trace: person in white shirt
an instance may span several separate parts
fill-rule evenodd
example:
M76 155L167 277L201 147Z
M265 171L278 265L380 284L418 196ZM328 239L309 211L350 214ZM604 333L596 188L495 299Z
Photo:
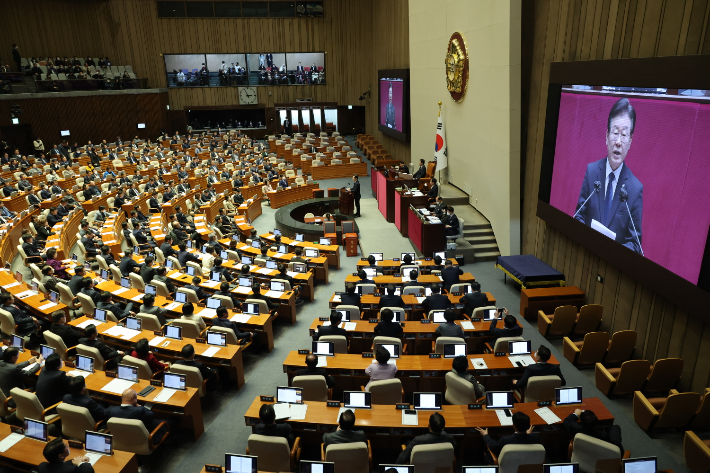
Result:
M185 80L185 75L183 71L181 70L180 70L177 75L177 79L178 83L183 83Z
M214 261L215 257L214 255L215 251L213 246L208 245L206 249L206 255L203 256L202 261L202 271L205 277L209 278L210 271L214 265Z

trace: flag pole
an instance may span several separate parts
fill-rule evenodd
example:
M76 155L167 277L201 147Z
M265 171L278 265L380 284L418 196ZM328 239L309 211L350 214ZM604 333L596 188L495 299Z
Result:
M439 168L438 163L438 159L437 161L437 168L438 176L437 181L441 183L441 179L440 175L441 171ZM439 118L441 115L441 111L442 103L440 100L438 103L439 108L438 115Z

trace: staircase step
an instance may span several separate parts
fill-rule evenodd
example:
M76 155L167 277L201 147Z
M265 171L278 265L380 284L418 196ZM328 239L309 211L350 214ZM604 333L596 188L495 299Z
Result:
M482 243L474 241L468 241L471 246L476 252L493 251L493 250L498 251L498 247L496 241L486 243Z
M498 251L493 251L489 252L480 252L482 253L476 252L474 254L474 258L476 262L487 261L495 261L500 256L500 252Z
M469 198L468 196L462 197L450 197L442 196L445 204L448 205L452 206L461 205L469 205Z
M468 238L469 237L478 237L489 236L495 238L492 228L488 227L489 228L468 228L464 227L464 237Z
M466 241L472 245L472 246L485 245L493 247L497 249L497 243L495 238L494 237L486 238L472 238L474 239L464 237Z

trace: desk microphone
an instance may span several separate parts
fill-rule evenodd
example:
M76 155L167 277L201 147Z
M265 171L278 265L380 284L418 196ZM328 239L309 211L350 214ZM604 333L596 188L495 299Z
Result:
M591 197L601 189L601 182L599 181L595 181L594 184L594 189L580 207L574 215L573 218L577 218L576 217Z
M633 230L642 256L645 256L643 251L641 245L630 210L628 204L628 194L625 182L621 187L619 193L619 201L625 203L632 225Z

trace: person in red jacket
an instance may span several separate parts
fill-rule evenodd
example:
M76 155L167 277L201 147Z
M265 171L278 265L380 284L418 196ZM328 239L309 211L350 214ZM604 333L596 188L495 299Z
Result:
M165 364L160 362L153 354L150 349L150 346L147 338L143 338L137 342L134 350L132 351L131 356L146 361L153 373L167 369L170 365L169 363Z

